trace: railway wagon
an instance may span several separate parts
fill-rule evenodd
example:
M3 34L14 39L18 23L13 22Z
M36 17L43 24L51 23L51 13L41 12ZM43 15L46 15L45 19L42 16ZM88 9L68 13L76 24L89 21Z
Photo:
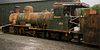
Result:
M83 37L84 43L89 44L96 45L100 46L100 19L99 21L100 17L100 14L92 14L94 15L90 14L92 15L87 15L80 21L82 21L81 24L81 32L83 33Z

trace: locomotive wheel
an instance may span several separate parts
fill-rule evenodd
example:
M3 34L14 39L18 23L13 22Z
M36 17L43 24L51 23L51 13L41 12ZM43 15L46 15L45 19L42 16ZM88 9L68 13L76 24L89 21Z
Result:
M28 36L30 36L34 37L36 33L35 31L29 31L29 32L25 34Z
M80 43L82 38L83 38L83 35L78 33L74 33L72 32L69 34L68 35L67 39L68 37L68 41L72 41L72 39L73 39L78 42Z
M67 36L67 41L69 41L69 42L74 38L73 33L68 33Z
M6 26L2 28L2 30L4 33L8 33L9 32L9 28L10 27Z
M12 27L9 27L9 33L15 33L14 27L10 26Z

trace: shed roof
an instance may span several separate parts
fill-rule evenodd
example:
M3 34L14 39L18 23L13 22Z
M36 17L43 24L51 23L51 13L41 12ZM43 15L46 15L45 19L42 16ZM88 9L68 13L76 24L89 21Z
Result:
M57 2L53 4L55 5L59 5L62 6L60 5L65 6L74 6L78 8L84 8L89 7L89 5L85 3L77 2L58 2L60 3Z
M32 2L43 1L47 1L45 0L0 0L0 4L11 3L15 3L26 2Z

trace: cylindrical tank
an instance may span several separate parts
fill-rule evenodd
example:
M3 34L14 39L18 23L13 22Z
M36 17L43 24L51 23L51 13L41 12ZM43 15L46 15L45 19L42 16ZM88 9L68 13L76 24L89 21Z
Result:
M20 13L16 20L16 24L19 25L25 25L26 24L25 15L24 13Z
M50 12L36 12L35 14L34 12L30 19L30 22L32 26L43 27L41 28L45 27L46 24L47 26L48 19L49 21L52 17L52 13L51 15Z
M43 15L39 12L35 13L34 13L30 15L30 23L33 27L36 26L34 27L39 27L43 25Z
M35 13L30 13L29 17L31 18L28 20L24 18L26 17L24 13L20 13L18 17L17 18L17 22L15 22L19 25L26 25L24 24L29 23L34 27L42 27L48 23L46 22L52 18L52 16L51 12L33 12Z

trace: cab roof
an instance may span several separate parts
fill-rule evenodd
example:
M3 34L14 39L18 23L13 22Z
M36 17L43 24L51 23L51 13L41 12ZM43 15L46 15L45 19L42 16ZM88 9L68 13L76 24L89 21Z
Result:
M59 6L73 6L77 8L88 8L90 6L88 4L81 2L83 3L79 2L58 2L54 3L54 5Z

